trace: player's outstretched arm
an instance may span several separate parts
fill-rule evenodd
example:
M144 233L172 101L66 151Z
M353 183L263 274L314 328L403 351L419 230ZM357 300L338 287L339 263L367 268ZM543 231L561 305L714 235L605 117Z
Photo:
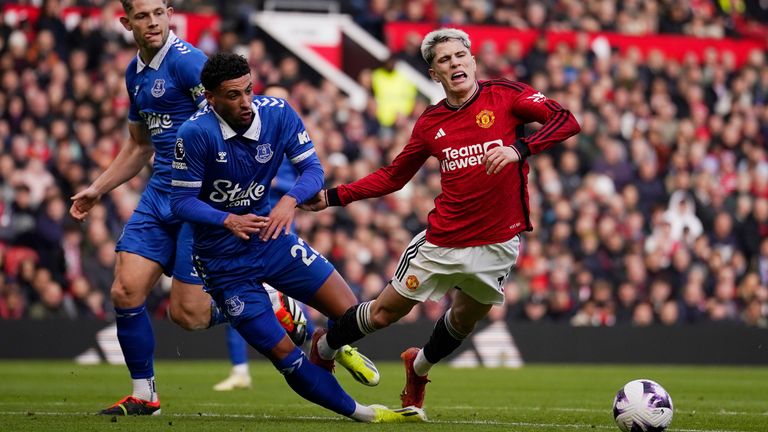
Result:
M299 208L306 211L315 211L315 212L323 210L328 207L327 194L327 189L322 189L318 194L301 204Z
M112 190L116 187L132 178L147 164L154 152L149 133L143 123L131 122L129 126L130 137L126 145L122 147L116 158L104 172L87 188L72 196L72 205L70 209L71 216L78 221L83 221L89 212L99 201L102 195Z

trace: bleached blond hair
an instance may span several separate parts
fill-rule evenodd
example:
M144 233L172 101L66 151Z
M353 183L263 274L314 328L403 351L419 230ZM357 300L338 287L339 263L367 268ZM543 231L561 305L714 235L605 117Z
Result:
M461 30L453 28L442 28L431 32L426 35L423 40L420 48L423 59L431 66L435 56L435 46L440 43L446 42L450 40L456 40L460 42L469 50L471 50L471 42L467 33Z

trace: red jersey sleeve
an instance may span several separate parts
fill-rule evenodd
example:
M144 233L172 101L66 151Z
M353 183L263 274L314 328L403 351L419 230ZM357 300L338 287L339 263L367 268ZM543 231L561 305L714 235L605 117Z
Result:
M522 159L532 154L536 154L578 133L581 129L574 116L557 102L548 98L540 92L527 85L519 82L515 84L520 90L511 106L512 113L519 118L526 122L537 122L543 125L539 130L529 136L515 142L513 146L520 154Z
M425 140L416 132L421 130L417 121L408 144L404 148L395 158L392 163L356 181L346 185L340 185L335 192L338 194L338 200L342 206L358 200L386 195L401 189L411 179L430 156Z

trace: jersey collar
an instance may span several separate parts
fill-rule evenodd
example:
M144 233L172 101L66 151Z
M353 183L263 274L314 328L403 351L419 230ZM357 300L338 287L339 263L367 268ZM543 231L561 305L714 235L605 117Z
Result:
M137 52L137 73L140 73L144 68L148 66L153 69L158 70L164 58L167 54L171 46L175 43L179 41L174 32L170 31L166 42L161 49L157 52L148 65L144 63L139 54Z
M254 113L254 117L251 125L243 134L244 137L257 142L260 136L261 122L258 110L256 104L252 103L252 109ZM224 119L220 117L216 111L211 108L211 110L218 120L222 135L224 140L229 140L238 134L228 125Z

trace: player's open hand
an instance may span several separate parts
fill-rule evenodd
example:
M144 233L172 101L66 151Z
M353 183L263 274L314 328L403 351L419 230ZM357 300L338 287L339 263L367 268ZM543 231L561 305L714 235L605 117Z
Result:
M300 209L308 211L320 211L325 209L328 207L327 196L327 190L323 189L316 195L299 206Z
M229 214L224 222L224 226L232 232L237 237L244 240L250 240L250 234L258 233L268 225L269 218L252 214L239 215L233 214Z
M520 160L518 152L514 148L506 146L499 146L491 149L484 155L484 163L486 167L486 173L489 175L498 173L506 166L510 163L518 162Z
M275 205L269 216L269 222L267 226L260 234L261 241L265 241L271 238L276 239L282 233L290 233L291 226L295 215L295 210L297 202L294 197L285 194Z
M99 202L101 195L92 187L88 187L71 197L73 202L69 211L70 215L76 220L82 222L86 217L89 211Z

